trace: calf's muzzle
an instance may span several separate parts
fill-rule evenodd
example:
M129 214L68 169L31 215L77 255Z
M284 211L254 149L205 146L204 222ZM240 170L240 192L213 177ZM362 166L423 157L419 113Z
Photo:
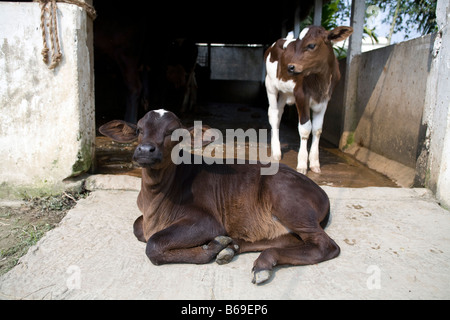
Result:
M288 73L293 74L291 75L296 75L301 73L303 68L302 67L302 66L297 64L291 63L293 64L288 64L287 69Z
M145 167L147 167L160 162L162 161L162 154L158 147L157 147L152 144L146 143L147 144L142 144L138 145L134 153L133 157L133 161L137 162L140 166Z

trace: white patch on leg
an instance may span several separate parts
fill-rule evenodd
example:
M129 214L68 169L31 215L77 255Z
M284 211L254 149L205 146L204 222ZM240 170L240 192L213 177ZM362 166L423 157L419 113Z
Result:
M309 156L310 168L313 172L317 173L321 172L320 166L319 155L319 145L320 137L322 132L324 116L327 108L328 99L319 103L318 103L311 99L310 102L311 109L313 113L312 130L312 142Z
M301 124L299 123L298 129L300 137L301 137L300 146L298 154L298 158L297 171L303 174L307 174L307 164L308 158L307 143L311 130L311 122L309 119L305 124Z
M272 128L271 135L271 140L272 158L276 161L281 160L281 149L279 137L279 128L282 116L286 102L286 95L281 92L279 92L277 100L277 95L272 94L268 93L269 104L270 102L268 113L269 122Z
M266 60L266 71L267 73L265 81L266 88L269 105L268 114L269 122L271 126L271 142L272 158L278 162L281 158L281 150L279 138L279 126L280 122L284 109L284 103L281 97L281 92L280 95L280 102L279 99L279 81L276 76L277 73L278 61L270 62L271 53L270 52Z
M311 171L316 172L314 173L319 173L321 172L319 158L319 146L320 136L322 132L322 128L313 133L312 140L311 148L309 156L309 164Z
M281 113L277 106L273 107L270 104L269 108L268 113L269 122L271 126L272 130L271 131L271 142L272 158L277 161L281 160L281 148L279 138L279 123L281 118L280 113L282 114L282 110Z

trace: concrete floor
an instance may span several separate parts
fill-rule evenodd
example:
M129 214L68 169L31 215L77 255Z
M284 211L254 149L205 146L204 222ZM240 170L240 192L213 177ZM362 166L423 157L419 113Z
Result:
M49 232L22 258L17 266L0 278L0 298L5 299L187 299L192 300L249 299L253 300L276 299L450 299L450 213L439 206L426 189L388 188L384 187L350 188L323 187L331 199L331 220L326 231L341 247L341 254L335 259L314 265L276 268L272 279L259 287L251 283L251 268L259 253L248 253L237 256L227 265L218 265L214 262L203 265L177 264L158 266L152 265L145 255L145 244L136 240L132 232L132 223L141 214L135 205L139 187L139 178L123 175L94 175L87 180L88 187L94 190L89 197L80 201L67 215L58 227Z

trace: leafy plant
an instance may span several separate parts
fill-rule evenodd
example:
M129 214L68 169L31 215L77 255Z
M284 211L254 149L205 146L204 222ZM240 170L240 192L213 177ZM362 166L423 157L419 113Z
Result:
M420 32L423 35L430 33L437 32L436 12L437 0L379 0L367 0L366 2L367 6L373 5L388 13L386 17L382 22L391 25L388 40L389 44L393 34L400 31L405 32L405 37L407 39L412 30Z

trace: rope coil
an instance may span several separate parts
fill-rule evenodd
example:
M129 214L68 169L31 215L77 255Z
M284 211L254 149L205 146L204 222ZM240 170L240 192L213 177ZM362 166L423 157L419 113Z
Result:
M70 4L74 4L84 9L89 17L93 20L96 18L96 12L93 6L78 0L34 0L35 2L39 2L41 7L41 21L40 25L42 32L43 44L43 48L41 52L45 64L49 64L49 59L48 55L50 50L47 43L47 29L49 34L49 38L51 45L51 62L48 68L52 70L56 67L61 60L62 56L59 41L57 23L57 2L60 2ZM46 16L48 16L48 21L46 21Z

